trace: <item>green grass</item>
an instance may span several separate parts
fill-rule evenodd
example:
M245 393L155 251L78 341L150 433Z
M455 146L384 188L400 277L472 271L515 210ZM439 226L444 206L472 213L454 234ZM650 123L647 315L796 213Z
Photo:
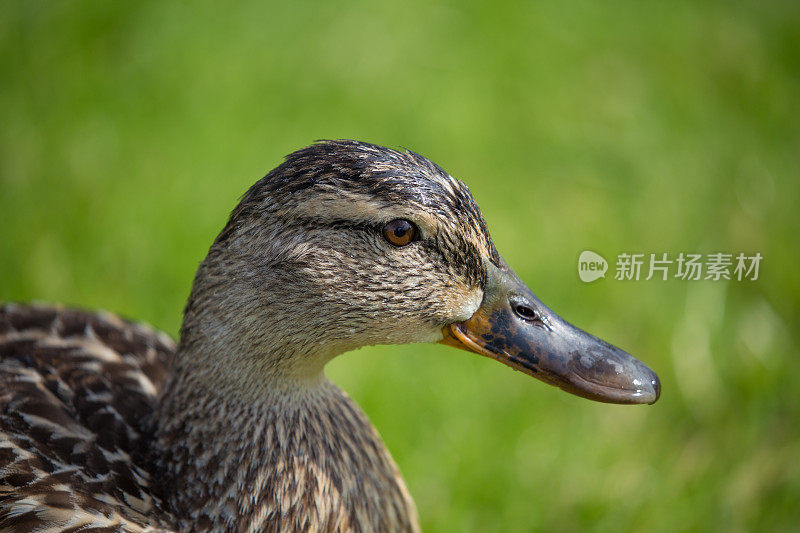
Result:
M346 355L331 364L328 373L364 407L392 450L418 503L423 525L428 531L786 531L800 524L800 290L797 204L800 186L800 4L787 2L447 2L410 1L390 3L221 3L7 1L0 11L0 300L46 300L107 309L144 319L175 335L195 268L241 193L289 152L320 138L356 138L420 151L469 184L483 210L499 250L544 301L567 319L623 347L651 365L663 379L663 399L653 407L612 407L572 397L493 362L440 346L377 347ZM583 285L576 276L576 256L587 248L613 259L619 252L762 252L761 278L756 282L604 281Z

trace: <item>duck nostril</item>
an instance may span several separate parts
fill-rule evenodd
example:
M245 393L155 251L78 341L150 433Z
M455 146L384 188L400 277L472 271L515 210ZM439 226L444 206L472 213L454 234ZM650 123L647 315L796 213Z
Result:
M525 320L534 320L538 319L538 316L534 309L526 305L521 304L517 304L513 306L514 312L521 318Z
M551 329L547 317L542 315L537 309L526 300L516 297L512 297L509 302L513 311L519 318L536 326L549 330Z

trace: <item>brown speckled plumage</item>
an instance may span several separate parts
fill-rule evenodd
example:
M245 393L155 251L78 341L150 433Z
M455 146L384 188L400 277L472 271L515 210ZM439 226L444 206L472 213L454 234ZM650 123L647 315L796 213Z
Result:
M478 207L466 187L422 156L352 141L325 141L294 153L246 193L199 268L186 308L179 346L146 327L125 322L111 315L40 307L7 305L0 316L0 531L151 531L170 530L193 531L417 531L416 511L398 469L368 419L346 395L324 377L323 366L336 355L364 345L438 341L444 325L468 319L481 303L486 261L500 261ZM381 238L380 227L396 217L412 219L422 232L419 243L395 249Z
M139 531L159 527L164 524L159 501L153 494L150 473L137 453L147 437L144 418L151 412L165 380L175 347L169 338L145 326L128 323L108 313L93 314L75 310L7 304L0 309L0 483L0 531L110 531L114 530ZM37 529L50 524L51 529Z

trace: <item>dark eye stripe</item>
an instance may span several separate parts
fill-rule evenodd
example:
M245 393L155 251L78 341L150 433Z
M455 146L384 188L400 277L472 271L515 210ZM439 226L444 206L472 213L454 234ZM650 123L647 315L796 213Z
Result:
M355 221L347 219L334 219L323 217L294 216L285 218L288 224L302 226L308 228L318 228L322 227L343 230L374 231L375 225L367 222Z

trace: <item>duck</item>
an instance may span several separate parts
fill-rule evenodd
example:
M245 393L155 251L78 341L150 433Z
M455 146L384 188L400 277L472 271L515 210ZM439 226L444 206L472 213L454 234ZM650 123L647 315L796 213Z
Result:
M185 309L178 343L151 327L104 311L89 311L53 305L9 303L0 307L0 531L420 531L418 512L400 471L369 419L348 395L325 377L325 365L336 356L369 345L439 343L485 356L568 392L595 401L623 404L652 404L660 396L660 381L652 370L626 352L568 323L543 304L497 253L482 214L468 187L421 154L350 140L319 141L293 153L245 192L198 268Z

